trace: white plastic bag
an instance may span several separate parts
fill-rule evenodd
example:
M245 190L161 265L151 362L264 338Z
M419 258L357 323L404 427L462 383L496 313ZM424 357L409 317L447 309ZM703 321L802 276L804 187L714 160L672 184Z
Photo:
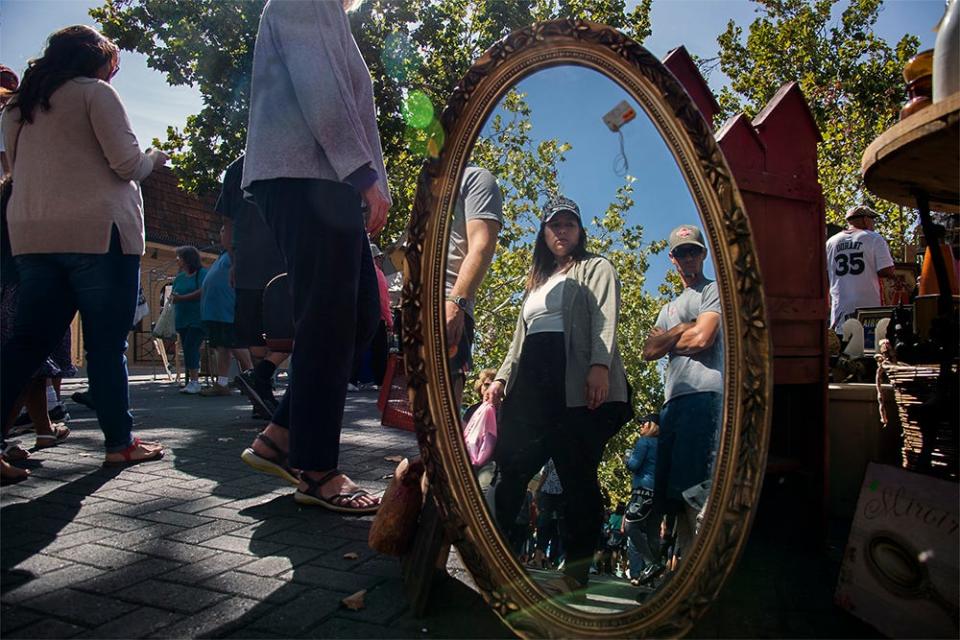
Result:
M166 339L172 339L176 337L175 319L174 312L174 305L169 302L162 307L160 315L155 323L152 331L152 335L157 338Z

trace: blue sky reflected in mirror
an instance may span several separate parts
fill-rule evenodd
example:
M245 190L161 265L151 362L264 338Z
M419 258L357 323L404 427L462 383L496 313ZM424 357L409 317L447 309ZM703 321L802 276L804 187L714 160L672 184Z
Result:
M515 88L524 95L531 112L531 137L535 145L542 140L553 139L570 144L572 148L565 154L566 161L558 164L559 182L563 194L577 202L589 232L591 219L600 215L615 198L616 190L624 184L624 178L617 173L616 161L620 153L619 135L611 131L602 120L603 115L624 99L638 112L636 118L622 126L623 146L628 166L626 173L635 178L633 196L635 203L627 214L627 223L643 225L645 242L666 239L671 229L687 222L703 227L697 209L675 160L655 126L632 97L614 81L591 69L569 65L541 70L519 82ZM651 257L645 288L653 294L671 266L665 251ZM491 115L481 134L487 135L493 116L500 112L499 106ZM708 277L714 278L713 266L708 262L705 266Z

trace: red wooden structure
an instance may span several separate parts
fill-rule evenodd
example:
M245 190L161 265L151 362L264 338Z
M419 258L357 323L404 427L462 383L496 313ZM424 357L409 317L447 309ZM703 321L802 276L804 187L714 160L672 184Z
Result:
M798 472L808 480L806 488L821 499L825 496L827 369L827 314L829 307L829 293L825 265L825 219L824 202L817 169L817 144L822 138L797 82L785 84L753 120L742 114L729 119L715 134L738 186L751 224L762 272L774 348L774 394L769 473ZM718 104L689 54L681 47L670 52L663 62L684 86L709 122L719 111Z

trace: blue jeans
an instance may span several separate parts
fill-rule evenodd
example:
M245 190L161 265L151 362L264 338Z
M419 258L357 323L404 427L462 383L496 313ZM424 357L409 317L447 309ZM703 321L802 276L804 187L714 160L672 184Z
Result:
M62 339L76 312L80 312L91 395L108 452L120 451L131 445L133 419L129 410L128 379L125 351L137 303L140 255L122 255L118 232L114 229L108 254L28 254L15 257L20 280L20 297L11 336L0 355L0 402L4 421L8 421L17 400L36 370Z
M657 442L657 465L655 471L654 507L656 513L677 512L682 511L682 492L710 477L712 470L721 419L722 398L720 393L702 392L679 396L667 402L660 412L660 432Z
M190 326L178 329L183 353L185 370L198 370L200 367L200 348L206 333L201 327Z

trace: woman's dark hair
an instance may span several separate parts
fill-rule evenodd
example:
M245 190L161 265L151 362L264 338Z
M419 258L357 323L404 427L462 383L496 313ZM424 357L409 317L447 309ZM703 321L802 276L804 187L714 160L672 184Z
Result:
M199 270L202 266L199 252L194 246L188 245L181 246L176 249L176 254L183 262L189 273L193 273Z
M60 30L50 35L42 57L30 60L12 104L19 108L21 120L31 124L38 106L44 111L50 110L51 95L66 82L77 77L95 77L98 70L117 59L120 50L113 42L91 27L83 25L74 25Z
M535 243L533 254L533 263L527 279L525 293L529 293L547 281L556 267L556 258L547 245L544 235L546 224L541 224ZM579 216L572 216L576 219L580 232L578 244L574 247L571 253L574 261L580 261L588 256L586 245L586 233Z

